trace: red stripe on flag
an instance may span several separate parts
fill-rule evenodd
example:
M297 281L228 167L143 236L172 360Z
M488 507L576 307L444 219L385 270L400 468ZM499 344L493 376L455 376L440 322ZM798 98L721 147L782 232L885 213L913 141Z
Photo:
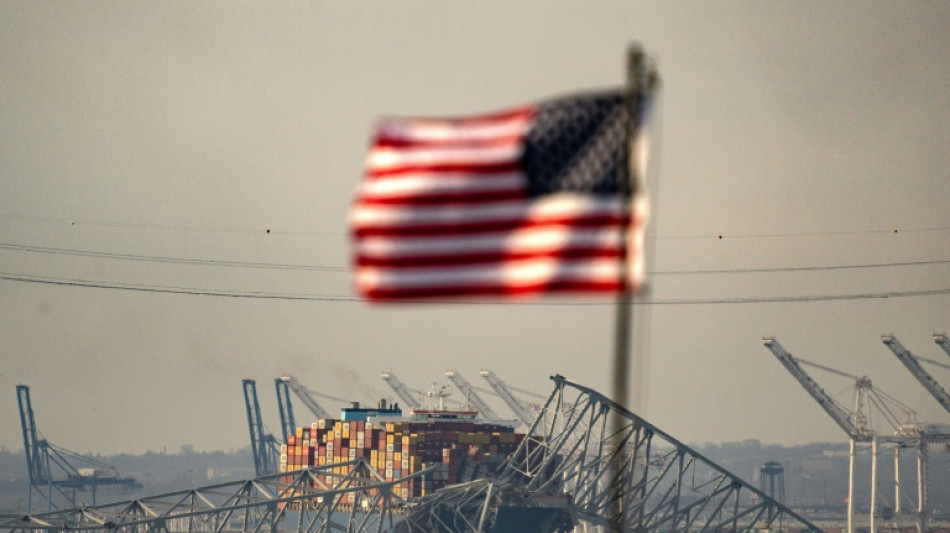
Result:
M493 174L517 171L522 168L517 161L507 161L505 162L476 164L472 163L460 163L450 162L424 165L420 164L395 166L383 169L369 169L365 175L370 179L401 174L414 173L450 173L467 172L476 175Z
M519 143L523 136L519 134L512 134L486 139L433 140L429 139L417 140L387 136L376 139L373 144L373 148L392 149L409 149L444 148L448 147L459 148L488 148L493 147L506 146Z
M358 237L383 236L424 236L467 235L516 229L529 227L533 225L544 225L572 227L580 228L585 227L598 227L611 226L616 227L629 221L629 217L613 216L603 216L586 218L582 220L565 218L561 219L552 219L534 224L529 221L517 220L497 220L466 224L462 226L451 224L419 224L400 226L394 226L358 227L354 228L354 235Z
M554 281L513 287L496 285L468 286L464 285L425 289L370 289L363 292L363 297L380 302L393 301L436 299L455 297L512 297L527 296L543 293L615 293L621 290L623 285L619 282L567 281L561 282Z
M547 252L529 253L507 252L502 251L477 253L469 253L461 252L449 255L438 255L416 256L404 258L394 257L375 257L363 255L358 256L356 262L361 267L413 268L437 266L462 266L540 258L555 259L608 258L617 259L622 256L622 249L586 248L556 250Z
M365 206L380 205L406 206L408 207L426 205L442 205L447 206L469 204L480 204L491 203L500 201L523 200L527 198L526 192L520 190L514 191L496 191L474 192L447 193L427 195L414 195L375 197L367 197L362 199L360 203Z

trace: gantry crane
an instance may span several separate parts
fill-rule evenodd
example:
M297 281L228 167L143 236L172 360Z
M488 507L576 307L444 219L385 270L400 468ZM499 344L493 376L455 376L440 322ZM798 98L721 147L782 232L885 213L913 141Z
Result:
M256 475L261 476L277 473L277 458L279 457L280 449L275 437L264 430L256 389L256 381L249 379L243 379L243 386L246 410L250 435L251 447Z
M882 335L882 341L897 357L901 362L946 411L950 412L950 395L920 364L920 357L916 356L909 351L891 334ZM928 362L943 366L942 364L928 360Z
M421 404L418 398L422 395L418 390L416 396L413 395L411 390L390 371L383 371L381 374L381 378L386 382L403 402L412 409L421 409Z
M518 399L513 396L508 388L503 381L496 376L491 370L483 369L479 373L489 384L494 391L495 391L514 413L526 426L530 427L534 421L535 417L531 413Z
M934 334L933 338L934 338L935 343L939 345L949 356L950 354L950 338L945 334Z
M28 472L30 477L30 487L28 497L28 509L32 510L32 496L34 489L46 499L48 512L54 507L54 491L71 505L76 505L76 491L90 491L93 504L95 504L99 486L119 488L128 491L142 487L134 478L120 476L114 467L92 458L58 447L39 437L31 401L29 386L19 384L16 388Z
M463 376L453 369L448 369L445 374L465 397L468 401L472 403L476 409L483 417L491 419L499 419L498 415L493 411L477 393L474 388Z
M822 365L795 358L772 337L765 337L762 342L850 438L849 466L848 531L853 531L855 442L871 442L872 452L871 500L876 502L877 445L879 441L895 444L895 465L899 460L900 446L912 440L918 444L918 527L922 533L926 527L926 515L927 489L925 479L928 464L925 440L907 424L902 424L897 416L887 407L887 403L894 404L907 413L913 413L912 409L886 394L873 388L871 380L864 376L859 377ZM801 368L802 363L854 380L855 384L854 409L851 413L823 390L810 375ZM870 406L872 402L895 430L895 435L879 435L870 425ZM900 512L899 494L895 491L895 512ZM895 470L895 486L899 492L900 485L899 474ZM871 530L874 531L875 513L870 511Z
M919 362L924 361L945 368L950 368L948 365L913 354L900 343L893 334L882 335L882 341L911 373L946 411L950 412L950 396ZM919 425L916 433L919 437L918 464L918 480L919 502L918 506L922 516L927 508L929 489L927 464L929 460L926 444L930 441L936 443L941 442L945 443L950 439L950 435L945 425L931 424ZM943 348L948 349L941 341L946 341L945 335L941 340L940 335L934 335L935 342Z
M778 341L773 338L768 337L763 339L763 343L832 419L848 436L858 442L870 442L876 435L875 431L869 426L868 393L871 387L871 381L866 377L857 378L848 374L826 367L795 358L781 346ZM855 406L853 414L823 390L818 384L806 371L802 369L800 363L811 364L842 376L855 379Z

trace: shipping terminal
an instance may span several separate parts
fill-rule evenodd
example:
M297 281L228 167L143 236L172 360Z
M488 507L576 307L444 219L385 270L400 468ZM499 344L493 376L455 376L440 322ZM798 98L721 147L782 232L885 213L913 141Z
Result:
M282 436L269 435L263 423L254 380L243 382L256 478L107 504L68 502L56 510L0 518L0 532L21 533L70 529L106 533L157 531L172 533L259 531L279 533L330 531L365 532L574 532L642 531L855 532L862 528L860 516L843 529L840 515L814 521L786 504L775 480L782 475L781 466L768 471L770 484L757 486L716 464L683 443L597 391L555 375L553 392L527 401L523 390L508 386L488 369L480 374L516 417L500 418L478 394L477 389L453 369L445 375L464 396L466 403L447 408L448 387L435 384L427 394L410 388L388 370L380 375L399 397L400 404L381 399L372 407L308 389L289 374L275 379ZM76 496L61 492L88 468L63 475L52 468L66 459L50 455L56 448L37 436L27 386L17 386L31 478L30 491L46 497L50 509L54 493ZM942 532L942 527L921 514L903 509L891 524L904 523L899 529L874 528L874 532ZM908 434L886 441L904 447L933 445L933 434ZM291 399L291 390L314 416L315 422L297 425ZM347 405L333 415L318 403L317 395ZM86 485L107 485L113 477L82 476Z

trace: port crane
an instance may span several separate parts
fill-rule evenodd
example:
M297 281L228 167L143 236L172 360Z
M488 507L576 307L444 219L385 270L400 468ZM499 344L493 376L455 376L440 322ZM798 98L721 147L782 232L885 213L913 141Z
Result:
M936 400L946 411L950 412L950 395L931 375L919 362L925 358L914 355L899 342L893 334L882 335L882 341L911 373ZM927 359L928 362L941 366L947 366L940 363Z
M256 381L245 378L242 382L253 458L256 475L261 476L277 473L277 459L280 453L279 444L274 436L266 432L263 424L256 389Z
M421 396L421 392L417 391L415 397L409 388L390 371L384 371L381 373L381 377L389 385L399 398L409 407L413 409L421 409L421 404L418 398Z
M846 434L857 442L870 442L877 434L869 425L870 414L869 409L868 394L872 389L871 380L866 377L857 377L825 366L812 363L793 357L776 339L767 337L762 340L764 344L799 383ZM832 397L802 368L802 364L813 366L854 380L855 384L854 407L853 413Z
M32 497L34 490L47 501L47 512L52 510L57 494L70 505L76 506L76 491L89 491L94 505L100 486L117 488L129 491L142 487L134 478L120 476L114 467L98 460L61 448L40 437L35 421L29 386L19 384L16 388L26 459L30 482L27 507L32 511Z
M895 405L910 416L915 412L886 393L874 389L870 379L865 376L856 376L822 365L794 357L773 337L765 337L762 342L832 419L850 438L849 462L848 531L853 531L854 499L854 472L856 443L871 443L872 453L871 501L876 502L877 442L893 443L895 447L895 465L899 464L899 449L910 440L917 440L918 446L918 528L925 531L926 484L923 480L926 474L927 460L926 445L924 441L910 436L912 424L903 424L887 405ZM853 380L855 384L854 408L850 411L834 399L802 368L803 363ZM895 435L880 435L870 426L871 418L870 407L873 403L882 415L896 431ZM899 486L899 472L895 467L895 512L900 513ZM871 530L874 530L875 513L870 511Z
M535 417L528 409L528 408L512 395L507 385L490 370L484 369L480 371L480 375L488 382L491 387L505 403L525 425L530 427L534 421Z
M448 369L445 374L465 397L468 401L472 403L476 409L483 417L491 419L498 419L499 417L485 402L477 393L472 385L459 373L452 369Z

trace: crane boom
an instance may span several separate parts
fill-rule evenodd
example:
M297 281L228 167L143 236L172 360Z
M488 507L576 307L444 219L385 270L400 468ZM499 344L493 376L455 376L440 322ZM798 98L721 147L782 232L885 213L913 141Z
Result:
M949 356L950 354L950 338L945 334L935 334L934 339L935 343L939 345Z
M781 346L775 338L765 337L763 343L802 386L836 423L854 440L867 442L873 439L874 433L868 427L856 425L848 411L844 408L822 389L815 380L811 378L809 374L803 370L797 360Z
M285 381L290 388L313 414L320 419L328 419L332 418L329 412L320 405L307 388L302 385L293 375L286 375L277 379Z
M491 419L496 419L500 417L491 409L477 393L472 385L460 374L456 371L451 369L445 372L445 374L466 398L468 401L472 402L477 410L481 413L483 417Z
M265 436L256 389L256 383L250 379L243 379L243 386L251 445L251 449L255 465L255 471L258 476L271 474L277 471L273 455L269 453L267 436Z
M41 452L41 444L38 439L30 397L29 386L19 384L16 388L27 463L30 479L33 484L44 483L49 479L49 469L45 454Z
M938 402L946 410L950 413L950 395L940 385L920 364L918 358L909 351L892 335L882 335L882 341L911 373Z
M289 435L294 434L297 426L296 425L290 394L287 382L280 378L275 378L275 385L278 402L278 406L281 422L281 429L284 443L286 443Z
M412 409L420 409L421 405L420 401L412 395L410 389L391 372L383 371L381 374L381 378L388 384L401 400Z
M491 370L481 370L480 374L489 384L515 414L526 426L531 427L535 418L525 406L516 398L511 393L507 386Z

